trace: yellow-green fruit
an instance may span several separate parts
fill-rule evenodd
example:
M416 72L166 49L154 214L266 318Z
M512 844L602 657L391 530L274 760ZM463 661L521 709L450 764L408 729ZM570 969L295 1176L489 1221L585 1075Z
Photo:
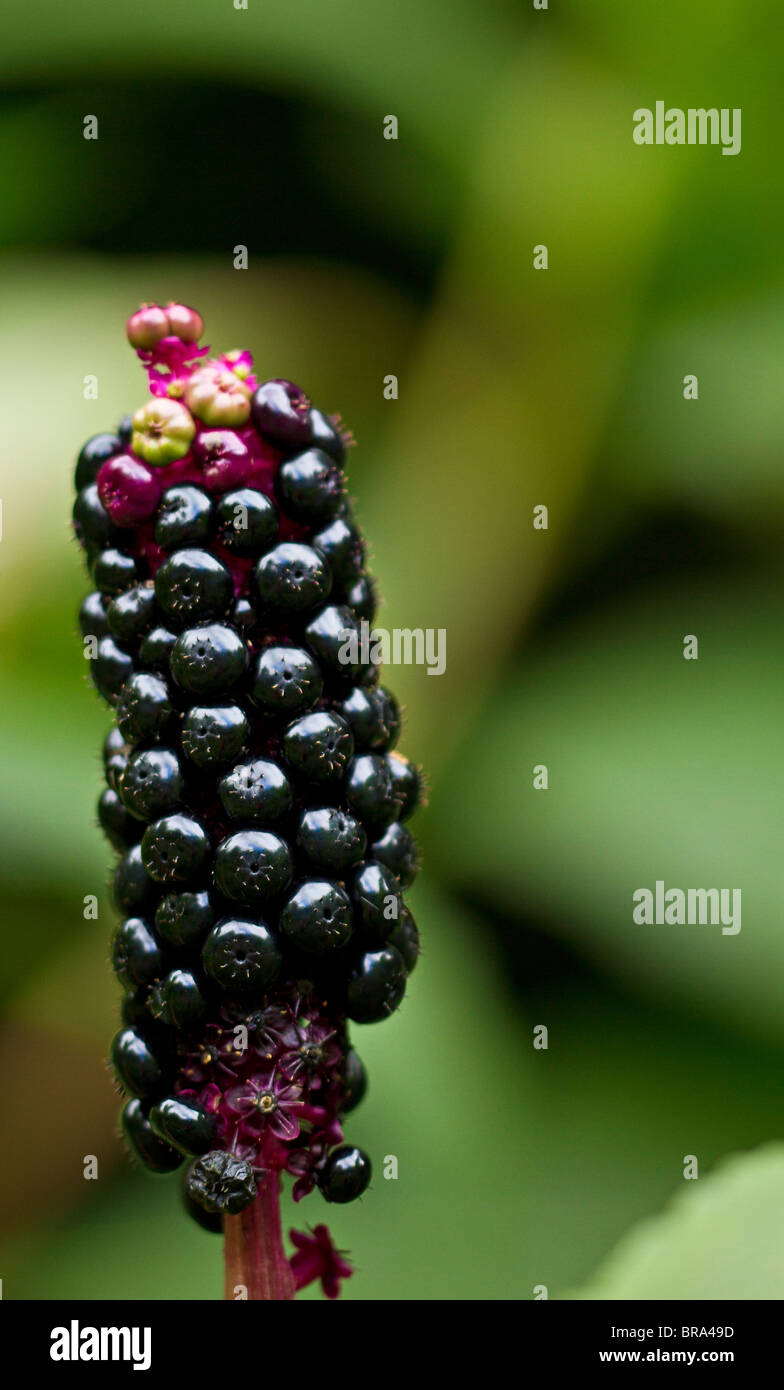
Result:
M232 371L220 366L206 365L193 374L186 390L186 401L193 414L205 424L216 427L234 427L242 425L249 419L251 388Z
M196 430L195 423L190 413L181 402L165 398L154 398L138 409L133 416L131 445L134 453L152 466L162 467L185 456L188 452Z

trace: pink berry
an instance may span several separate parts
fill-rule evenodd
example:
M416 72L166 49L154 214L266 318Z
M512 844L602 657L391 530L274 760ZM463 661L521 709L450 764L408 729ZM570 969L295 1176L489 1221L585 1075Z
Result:
M141 461L126 453L108 460L101 467L97 476L97 486L100 499L113 522L120 527L134 525L149 518L155 510L160 496L159 482L153 470Z
M161 307L154 304L145 304L131 316L126 323L126 334L131 345L138 350L151 350L170 332L169 319Z
M185 343L196 343L204 332L204 325L202 317L193 309L182 304L171 303L166 306L165 311L169 326L170 333Z

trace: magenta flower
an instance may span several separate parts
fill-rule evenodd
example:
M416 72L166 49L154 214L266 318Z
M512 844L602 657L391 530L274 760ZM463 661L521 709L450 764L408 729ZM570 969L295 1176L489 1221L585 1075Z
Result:
M289 1259L297 1291L319 1278L325 1295L329 1300L339 1297L341 1280L352 1276L353 1268L335 1247L327 1227L321 1223L315 1227L310 1234L290 1230L289 1236L297 1252Z
M278 1064L282 1073L289 1081L319 1081L318 1073L333 1068L343 1055L336 1039L336 1030L323 1024L311 1023L307 1020L298 1020L293 1026L285 1040L287 1049Z
M300 1127L297 1111L302 1108L301 1088L287 1083L285 1079L279 1077L273 1072L248 1079L244 1084L229 1090L225 1096L225 1106L230 1115L239 1120L241 1129L256 1137L268 1132L284 1142L294 1141L299 1135Z

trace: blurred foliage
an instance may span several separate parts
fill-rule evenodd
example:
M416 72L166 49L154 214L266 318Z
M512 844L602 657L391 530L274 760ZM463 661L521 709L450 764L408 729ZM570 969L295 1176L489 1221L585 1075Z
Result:
M338 0L225 4L140 0L132 7L45 1L7 14L1 56L0 157L7 172L0 215L2 470L0 721L5 773L0 810L4 936L0 1053L13 1136L0 1158L5 1297L219 1297L219 1244L181 1217L176 1184L133 1172L115 1136L117 1098L103 1060L117 1015L107 961L109 856L93 824L107 714L87 683L74 617L85 582L69 529L72 460L85 437L112 424L144 394L120 327L140 299L179 297L200 307L216 345L252 347L261 374L293 377L356 433L349 474L385 600L382 624L447 628L447 675L434 680L416 666L388 672L408 711L403 747L431 772L431 804L417 821L426 870L411 899L427 948L401 1014L382 1029L356 1029L372 1088L349 1128L377 1166L372 1193L330 1223L359 1266L349 1299L528 1298L544 1282L553 1297L781 1297L773 1239L779 1238L782 1030L779 860L784 504L781 464L781 43L772 0L664 0L648 11L612 0L541 12L502 0ZM743 107L744 150L731 160L715 149L638 149L631 141L631 111L657 101ZM741 886L743 930L631 926L631 891L661 878L673 886ZM683 1155L695 1153L703 1177L648 1225L682 1183ZM700 662L682 661L684 634L700 636ZM99 114L100 141L81 140L85 113ZM532 506L547 503L551 529L532 531ZM250 270L232 271L235 243L249 245ZM99 1155L100 1182L82 1180L86 1153ZM82 919L84 894L99 894L99 921ZM699 402L682 400L682 378L699 375ZM323 1219L314 1196L289 1221ZM533 1026L548 1025L549 1051L531 1048ZM536 244L549 245L550 270L532 270ZM398 1155L399 1181L382 1179L385 1153ZM400 119L398 142L381 138L386 113ZM98 373L99 400L83 400L82 379ZM537 763L549 765L550 790L533 791ZM384 401L382 380L398 375L400 399Z

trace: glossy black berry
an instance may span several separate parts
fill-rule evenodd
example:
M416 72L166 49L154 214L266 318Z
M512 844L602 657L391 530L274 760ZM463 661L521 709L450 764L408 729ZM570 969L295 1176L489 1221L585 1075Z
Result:
M109 602L106 609L107 621L112 634L123 644L132 644L138 640L151 624L154 619L155 609L155 596L152 587L147 585L137 585L123 592Z
M251 406L253 422L261 435L275 446L287 451L296 448L304 448L310 443L312 434L310 403L304 393L293 383L283 379L276 379L262 383L253 395Z
M89 669L92 680L98 691L109 704L116 704L122 690L133 671L133 660L129 653L119 646L112 637L107 636L99 640L96 657L90 660Z
M189 1196L207 1212L236 1215L256 1199L257 1190L252 1168L249 1162L223 1150L215 1150L198 1159L189 1169L186 1181Z
M358 927L364 941L375 946L380 946L389 938L398 920L402 905L399 894L399 883L390 870L381 864L370 861L360 866L352 878L351 895Z
M159 1093L166 1080L164 1068L145 1038L137 1029L123 1028L114 1038L111 1050L111 1059L121 1085L133 1095L142 1099Z
M200 696L214 695L228 691L243 675L248 661L248 650L245 642L232 628L216 623L185 630L177 639L171 655L171 670L175 680L181 688Z
M123 448L127 448L130 445L133 431L133 418L131 414L126 414L120 420L117 427L117 435Z
M419 806L422 796L422 780L420 770L399 752L391 752L386 759L396 793L401 799L401 808L397 817L402 821L409 818Z
M362 859L366 849L367 841L364 829L358 821L340 808L326 807L307 810L300 817L297 834L297 845L313 866L339 875Z
M172 632L166 627L158 625L144 636L139 649L139 659L144 668L152 671L168 673L171 654L176 640L176 634Z
M142 1032L149 1025L150 1019L147 1003L148 990L146 987L123 994L120 1011L122 1023L126 1026Z
M190 970L178 968L171 971L151 990L148 1007L154 1018L182 1032L190 1032L202 1022L207 1010L207 1004L197 979Z
M109 546L97 555L92 567L92 578L97 588L105 595L117 595L134 583L137 575L137 569L135 559L118 549Z
M174 551L158 569L155 578L155 594L162 609L172 618L179 622L197 622L224 614L231 604L233 597L233 580L225 565L208 551L190 548Z
M111 956L113 968L118 978L126 989L131 990L149 984L161 975L163 967L163 955L159 941L149 923L142 917L130 917L123 921L116 930L112 944Z
M183 1161L183 1155L156 1135L151 1126L142 1101L136 1098L129 1101L123 1109L121 1122L123 1132L135 1155L151 1172L162 1173L172 1172L180 1167Z
M102 829L112 845L116 848L124 851L139 839L143 830L138 821L131 815L114 789L108 786L100 797L98 804L98 819Z
M197 705L187 711L182 724L181 741L184 752L190 760L203 769L217 767L234 761L243 751L249 738L250 728L247 716L238 705L208 706Z
M97 488L93 482L82 489L78 494L74 503L72 514L75 535L83 549L94 551L108 546L117 533L99 497ZM104 588L99 583L98 588Z
M221 779L218 785L218 793L225 812L230 819L269 823L279 819L292 805L292 793L290 784L285 774L277 764L268 760L259 758L237 765Z
M280 916L280 928L290 943L299 949L313 955L327 954L347 944L352 934L352 913L350 899L338 884L324 880L309 880L301 884L282 909Z
M318 449L310 449L291 458L280 465L276 478L276 491L283 508L291 517L305 524L323 524L334 516L343 500L344 492L344 479L341 469L330 456Z
M80 607L79 614L79 623L82 636L90 636L99 639L109 634L109 628L104 601L100 592L94 591L86 596Z
M186 883L198 877L204 868L210 852L209 840L202 826L193 818L179 813L164 817L147 827L142 838L141 847L142 859L146 869L154 880L161 883Z
M214 874L217 887L228 899L236 902L252 904L265 901L286 889L291 881L292 865L289 850L285 841L271 832L258 830L241 830L229 836L221 842L216 851Z
M278 975L281 963L280 951L274 937L267 926L259 919L228 918L221 921L208 934L202 950L202 963L205 970L220 988L230 994L242 995L257 994L264 990Z
M385 830L382 836L374 842L371 848L372 857L387 866L397 878L402 888L410 886L419 872L420 860L416 842L407 828L398 821L394 821Z
M412 973L416 965L420 952L420 941L419 932L413 917L409 909L403 906L397 923L389 938L389 944L395 947L400 953L404 961L408 974Z
M191 1165L188 1165L183 1174L183 1181L181 1191L183 1204L186 1214L202 1229L212 1234L220 1235L223 1231L223 1218L220 1212L207 1212L191 1194L189 1184ZM199 1160L193 1160L194 1164Z
M317 533L313 538L313 546L327 559L333 578L333 585L343 593L351 589L361 577L364 560L364 546L357 528L343 517L337 517L328 526Z
M329 605L323 609L310 621L305 629L305 638L307 645L321 663L324 668L334 676L347 681L353 680L360 676L369 664L368 656L363 653L359 630L351 610L346 605Z
M229 619L232 625L242 632L247 634L255 627L258 620L255 609L247 598L241 596L235 599L229 614Z
M401 794L397 791L386 759L379 754L363 754L353 759L346 780L346 798L351 809L363 822L370 831L380 833L389 824L399 816L402 802Z
M335 1203L347 1203L360 1197L369 1184L372 1174L372 1167L368 1155L358 1148L344 1145L332 1151L324 1163L318 1174L318 1187L327 1201Z
M161 938L170 945L188 949L200 945L214 921L214 912L208 891L186 891L176 893L167 893L160 899L155 914L156 929Z
M352 1049L346 1054L342 1079L343 1097L341 1108L342 1113L348 1113L358 1106L367 1092L368 1081L365 1067L357 1053Z
M113 725L108 732L104 741L102 752L104 766L107 772L112 759L119 755L127 754L128 747L123 736L117 727Z
M102 433L91 437L84 445L77 459L74 481L78 491L93 483L102 464L122 450L122 442L117 435Z
M287 715L297 713L312 706L321 695L323 684L321 673L312 656L300 648L289 646L270 646L263 649L256 661L252 679L251 698L258 708L269 714L281 713Z
M288 613L306 612L328 596L331 585L331 576L325 560L313 547L295 542L283 542L262 556L255 568L254 577L256 593L261 604L270 609Z
M181 800L183 791L183 779L178 758L170 748L150 748L132 754L119 780L119 791L124 804L132 814L142 820L151 820L173 810Z
M126 681L117 704L117 721L119 729L130 744L137 744L158 739L164 734L172 714L172 705L166 680L160 675L148 672L136 672Z
M154 527L154 539L165 551L177 546L191 546L200 544L209 537L212 507L210 497L203 490L192 485L183 484L168 489L161 498Z
M118 911L126 915L142 914L155 902L157 894L157 885L147 872L142 860L140 844L136 844L124 854L117 864L113 878L113 901Z
M178 1096L168 1096L150 1108L149 1119L152 1129L160 1138L185 1154L196 1155L208 1152L216 1138L217 1118L194 1100Z
M307 443L332 457L338 465L343 465L345 458L345 445L337 426L320 411L314 408L310 412L310 436Z
M350 974L346 991L347 1013L349 1018L359 1023L370 1023L384 1020L397 1009L405 993L407 974L404 961L399 951L390 944L378 950L366 952L358 958Z
M353 739L349 726L342 717L327 710L306 715L289 726L283 738L283 750L288 763L295 772L311 781L318 782L334 781L342 776L350 762L353 750Z
M362 577L350 588L346 594L345 602L357 621L365 621L369 624L373 623L377 609L377 599L375 586L372 580L367 577Z
M351 726L357 751L384 752L393 747L399 736L401 723L398 705L393 695L383 687L367 688L355 686L340 705L341 713Z
M242 556L259 555L275 544L278 536L278 516L276 507L269 497L253 488L244 488L223 495L217 505L217 535L220 542L231 552Z

